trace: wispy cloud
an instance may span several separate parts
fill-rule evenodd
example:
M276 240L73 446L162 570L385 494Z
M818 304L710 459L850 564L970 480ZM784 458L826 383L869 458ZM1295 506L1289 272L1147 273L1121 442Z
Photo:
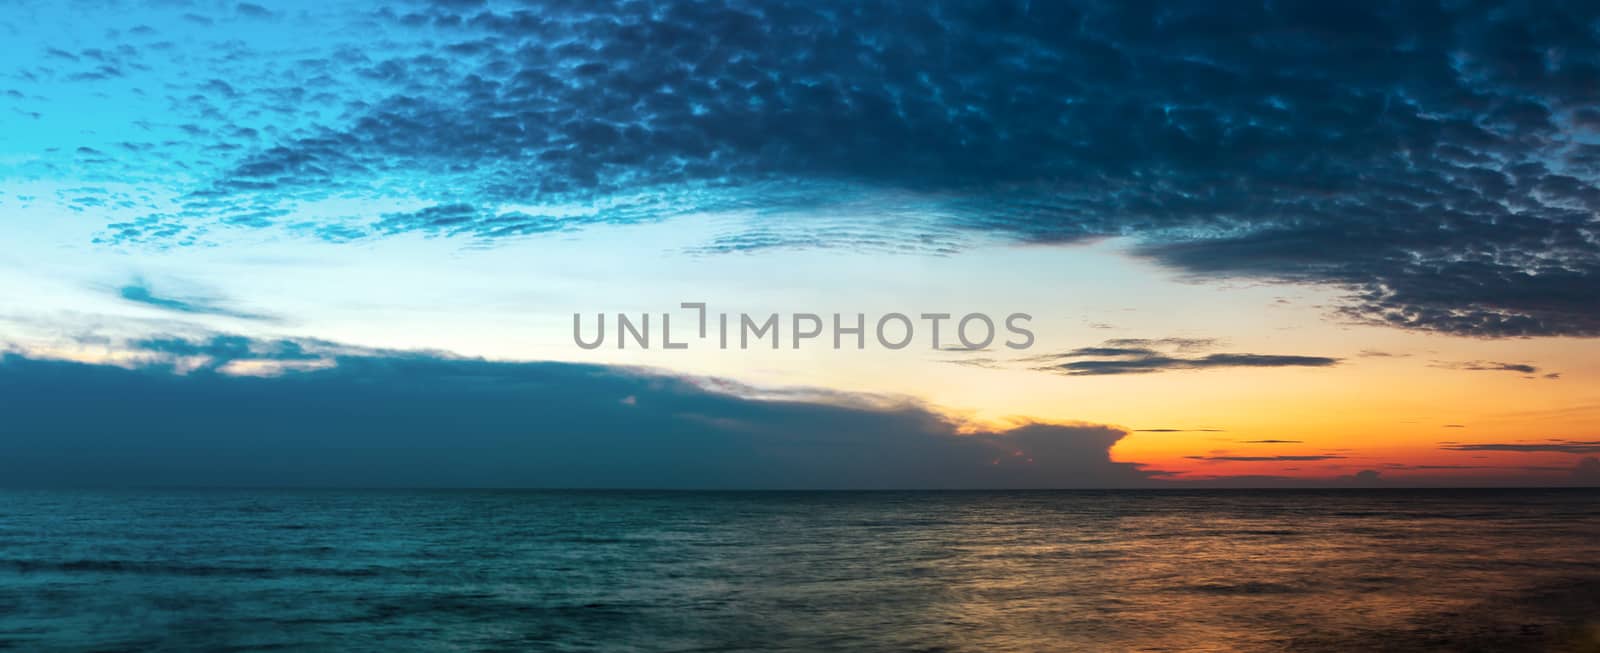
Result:
M1358 356L1369 358L1400 358L1409 357L1411 354L1393 352L1380 350L1364 349L1359 352Z
M1097 346L1077 348L1063 353L1034 356L1024 359L1036 364L1034 369L1072 376L1143 374L1177 370L1198 370L1224 368L1325 367L1337 365L1341 359L1331 357L1245 353L1199 353L1215 345L1216 341L1207 339L1120 339L1107 341Z
M1519 363L1510 363L1480 360L1460 362L1440 361L1435 362L1430 365L1437 368L1470 371L1499 371L1519 373L1529 375L1537 374L1541 369L1531 364Z
M1548 452L1581 454L1586 453L1600 453L1600 440L1590 441L1566 440L1550 440L1542 442L1488 443L1464 443L1442 444L1441 449L1453 451L1489 451L1512 452Z
M1003 369L1007 367L1004 361L989 357L975 357L972 358L940 359L940 362L962 366L989 369Z
M1112 348L1131 348L1140 350L1151 349L1168 349L1180 352L1195 352L1213 349L1224 344L1221 339L1211 338L1167 337L1154 339L1142 338L1119 338L1107 340L1102 343L1101 347Z
M172 312L194 315L205 315L266 322L279 322L281 318L266 314L243 311L232 307L223 299L214 296L194 295L168 295L158 293L142 279L137 279L117 288L116 293L119 297L127 301Z

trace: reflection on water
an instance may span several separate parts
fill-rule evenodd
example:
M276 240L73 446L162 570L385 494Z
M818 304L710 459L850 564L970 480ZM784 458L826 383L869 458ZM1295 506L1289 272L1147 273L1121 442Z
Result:
M1211 650L1600 650L1600 493L1589 491L773 493L219 491L0 492L0 647L26 651L129 649L192 650L864 650L868 651Z

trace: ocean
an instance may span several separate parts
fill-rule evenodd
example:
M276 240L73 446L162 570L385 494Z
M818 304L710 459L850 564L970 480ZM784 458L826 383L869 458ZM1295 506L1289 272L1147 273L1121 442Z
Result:
M0 490L0 650L46 651L1600 651L1600 490L810 492L194 490Z

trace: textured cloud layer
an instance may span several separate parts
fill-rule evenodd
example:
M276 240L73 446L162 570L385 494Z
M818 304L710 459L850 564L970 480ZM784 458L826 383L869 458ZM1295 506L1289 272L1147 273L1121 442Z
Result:
M1339 6L1298 3L1230 7L1138 3L740 2L553 2L518 7L469 2L189 15L157 10L128 18L161 23L117 30L111 42L85 46L83 34L52 35L13 76L12 115L47 120L54 106L37 98L48 85L77 84L115 94L155 79L167 101L150 117L125 108L140 137L62 148L24 167L31 175L76 170L91 181L122 173L185 182L167 203L89 185L62 193L79 207L121 207L139 214L106 230L105 242L185 244L219 228L279 226L337 241L415 231L496 239L608 222L627 223L711 211L752 212L752 226L707 244L708 252L816 245L948 251L977 236L1055 243L1105 236L1133 236L1141 254L1187 272L1336 285L1351 292L1343 311L1358 320L1475 336L1600 335L1600 188L1600 44L1594 3L1478 6L1472 3ZM402 199L408 208L312 216L309 206L331 199ZM248 29L286 42L230 38Z

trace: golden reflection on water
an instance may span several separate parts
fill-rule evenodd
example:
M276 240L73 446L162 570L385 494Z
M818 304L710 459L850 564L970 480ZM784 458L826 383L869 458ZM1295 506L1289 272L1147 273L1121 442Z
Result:
M955 579L937 618L951 625L961 650L1155 650L1178 651L1293 650L1451 650L1450 646L1532 646L1540 650L1600 651L1600 614L1592 610L1600 595L1599 519L1568 530L1533 513L1418 517L1418 510L1380 501L1353 511L1304 510L1257 498L1223 496L1221 510L1200 498L1185 499L1185 509L1123 515L1044 514L1020 520L1008 508L975 515L955 539L962 542L941 574ZM1550 606L1535 603L1542 598L1587 603L1588 620L1576 614L1552 619ZM1577 597L1562 594L1568 585L1576 585Z
M544 492L314 492L242 491L0 493L0 647L21 650L193 650L886 651L1586 651L1600 651L1600 491L757 493Z

